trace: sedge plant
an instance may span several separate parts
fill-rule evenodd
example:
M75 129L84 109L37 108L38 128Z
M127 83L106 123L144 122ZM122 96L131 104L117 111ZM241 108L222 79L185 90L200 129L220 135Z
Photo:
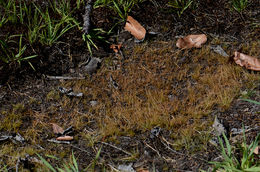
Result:
M48 162L48 161L38 154L37 155L40 159L41 160L43 165L48 169L53 172L73 172L88 171L92 171L94 172L95 170L96 165L98 160L99 159L102 147L100 147L97 152L95 158L94 156L93 160L86 169L82 170L79 169L78 163L75 157L73 151L72 153L72 157L71 162L65 163L63 164L63 168L57 167L55 167ZM60 159L54 156L48 155L48 157L57 160L59 160Z
M193 0L170 0L168 3L169 6L177 10L177 13L179 17L183 14L185 10L186 10L190 7L193 2Z
M231 0L232 7L238 12L241 13L248 5L248 0Z
M28 22L26 23L28 32L27 37L31 45L37 41L39 40L39 38L40 30L44 28L45 27L43 22L43 18L38 10L33 10L35 9L33 5L30 4L30 5L25 6L25 11L27 18Z
M0 4L1 6L4 10L2 19L5 23L9 21L9 22L14 23L16 23L18 19L16 18L18 18L17 15L17 11L16 4L15 0L11 0L7 1L3 0L0 0Z
M115 24L110 30L108 33L110 33L118 24L123 23L127 20L127 16L134 6L141 2L143 2L143 0L96 0L94 4L94 8L105 7L107 7L113 10L117 15L115 18L117 22Z
M257 146L258 146L260 136L260 132L257 136L253 142L248 146L247 147L246 141L245 132L243 132L243 141L241 145L240 143L239 148L238 148L242 157L238 158L235 154L235 150L236 151L230 144L225 134L223 134L224 142L223 141L219 138L218 138L220 146L221 153L223 158L223 161L219 162L209 162L215 166L216 167L212 170L215 172L215 171L224 172L259 172L260 170L260 162L258 162L254 156L254 151ZM226 147L224 147L224 143L225 143Z
M38 154L37 155L40 159L45 167L47 167L50 171L55 172L79 172L79 169L78 164L73 152L72 153L72 162L66 163L63 164L63 168L57 167L56 168L51 165L48 161ZM49 157L57 160L59 159L53 156L48 156Z
M23 36L22 34L20 35L12 35L5 38L5 40L0 40L0 47L1 53L0 60L1 60L6 63L17 62L20 66L22 61L27 61L32 68L32 69L36 70L35 69L29 60L30 59L37 57L37 55L26 56L25 58L24 54L27 48L27 46L22 43ZM16 51L14 48L10 48L9 44L15 44L18 48ZM16 45L17 43L15 40L16 37L19 37L18 45Z
M83 33L82 36L82 38L86 44L91 56L92 56L92 47L94 47L97 51L98 49L98 48L96 44L95 45L94 40L106 43L110 43L104 39L106 38L102 35L107 34L104 30L100 28L95 28L97 29L93 29L87 34Z
M39 12L42 18L43 18L44 26L39 32L40 42L44 45L52 46L55 43L57 43L58 39L68 31L72 28L76 26L76 24L72 24L71 21L74 19L68 16L62 16L62 18L58 20L56 20L50 17L50 15L48 9L44 12L41 10L36 6L35 6L36 8Z

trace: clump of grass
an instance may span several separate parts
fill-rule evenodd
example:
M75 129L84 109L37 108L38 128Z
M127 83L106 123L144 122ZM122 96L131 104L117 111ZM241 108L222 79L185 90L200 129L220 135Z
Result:
M2 111L1 113L2 115L0 123L0 130L3 130L11 132L18 132L23 123L24 117L26 112L23 104L18 103L18 104L13 105L13 107L12 111Z
M6 62L4 63L8 63L17 62L20 66L22 61L28 61L28 62L33 69L34 69L33 65L27 60L37 57L37 55L25 56L24 55L25 52L27 48L27 46L22 44L24 43L22 42L23 38L23 35L10 35L12 36L7 36L4 40L0 40L0 49L3 53L4 54L0 54L0 60ZM19 48L12 48L12 44L16 45ZM16 38L19 37L19 40L17 44L16 42Z
M56 171L63 172L79 172L79 169L78 164L73 153L72 154L72 159L71 161L73 162L66 163L63 165L63 169L58 167L56 168L54 167L47 161L41 156L37 154L38 156L41 160L45 167L48 167L46 168L53 172L58 172ZM51 157L57 160L59 158L57 158L53 156L48 156Z
M63 168L52 166L48 161L38 154L37 155L40 159L42 162L44 167L49 170L53 172L58 172L56 171L63 172L77 172L81 171L78 165L78 163L75 157L73 152L72 151L72 155L70 159L70 162L66 162L63 164ZM87 168L82 171L92 171L94 172L97 165L98 159L99 159L102 147L100 147L96 154L96 156L94 157L92 162L90 162ZM59 160L60 159L54 156L50 156L50 155L47 157L57 160Z
M145 0L96 0L94 4L94 8L105 7L112 9L116 14L116 16L114 16L115 20L115 24L114 25L110 30L108 33L110 33L118 24L125 23L128 16L128 15L134 6L135 6L139 3L143 2Z
M238 150L239 148L241 155L239 158L235 153L236 150L230 145L230 144L225 134L223 134L223 136L225 143L226 147L225 149L223 141L219 138L217 139L219 140L221 153L222 153L223 161L219 162L209 162L215 166L216 167L212 170L215 171L223 171L227 172L240 171L250 171L255 172L260 171L260 164L254 156L254 151L258 144L260 136L260 134L258 134L254 141L248 146L247 147L245 133L243 133L243 143L239 146Z
M238 95L245 82L248 87L252 86L254 82L258 80L257 75L249 72L238 66L228 63L228 59L221 56L210 51L209 46L198 50L189 50L182 52L172 52L170 43L160 46L160 41L148 46L136 45L130 59L125 60L123 70L111 71L106 63L94 77L93 80L98 81L98 85L94 84L91 80L78 83L86 86L91 92L92 96L100 102L100 105L88 109L95 117L98 121L98 125L101 130L102 135L132 135L137 130L145 131L155 126L159 126L168 128L180 133L185 133L182 135L177 135L179 139L184 137L188 140L197 134L194 132L189 132L200 126L202 118L211 113L213 108L218 108L223 111L229 107L234 98ZM117 90L110 86L109 81L110 74L121 87ZM185 64L180 62L184 55L189 59ZM193 125L189 124L189 121L194 121Z
M248 0L231 0L232 7L238 12L240 13L245 10L245 9L248 5Z
M180 17L184 12L186 10L192 5L193 1L194 0L170 0L168 3L169 6L175 9L176 9L178 16Z

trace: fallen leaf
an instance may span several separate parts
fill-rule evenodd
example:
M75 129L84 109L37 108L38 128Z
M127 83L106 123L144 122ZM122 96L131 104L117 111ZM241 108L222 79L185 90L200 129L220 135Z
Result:
M56 134L63 134L64 132L63 128L62 128L56 124L54 123L50 123L52 124L53 132Z
M197 35L189 35L183 38L179 38L177 41L176 45L178 48L187 49L195 47L196 48L201 48L201 45L205 43L207 40L207 36L204 34L201 34Z
M61 141L69 141L73 140L73 137L71 136L59 136L61 137L57 137L56 140Z
M146 32L145 28L142 26L141 25L141 24L132 17L130 16L128 16L127 19L124 29L130 32L135 38L139 40L143 40L145 38Z
M110 44L110 49L114 49L112 50L116 53L118 53L120 49L122 46L122 44L112 44L111 46Z
M141 170L137 170L137 172L149 172L149 170L145 169L139 169Z
M243 67L244 66L248 69L258 71L260 71L260 59L241 53L237 51L235 51L234 54L233 58L236 64L237 64Z
M259 153L259 146L257 146L254 150L254 154L258 155Z

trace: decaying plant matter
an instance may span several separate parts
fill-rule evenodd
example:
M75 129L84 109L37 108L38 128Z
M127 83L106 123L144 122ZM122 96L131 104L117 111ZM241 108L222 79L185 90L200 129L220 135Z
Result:
M197 35L189 35L185 37L181 38L178 39L176 45L179 48L183 49L187 49L195 47L196 48L200 48L202 44L204 44L207 40L207 36L204 34L199 34Z
M130 32L135 38L139 40L143 40L145 38L146 32L145 28L137 21L133 18L133 17L129 16L127 17L127 21L125 25L124 29Z
M260 60L258 58L254 57L241 53L237 51L235 51L234 54L233 58L236 64L237 64L243 67L244 65L247 69L251 70L260 71Z

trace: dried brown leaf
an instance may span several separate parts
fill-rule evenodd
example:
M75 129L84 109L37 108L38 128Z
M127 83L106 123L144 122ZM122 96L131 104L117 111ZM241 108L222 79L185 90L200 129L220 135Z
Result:
M237 51L234 52L234 56L233 58L236 64L237 64L243 67L244 66L248 69L258 71L260 71L260 59L241 53Z
M130 32L136 39L141 40L145 38L146 32L145 28L142 26L141 25L141 24L132 17L130 16L128 16L127 19L124 29Z
M71 136L59 136L61 137L57 137L56 140L61 141L69 141L73 140L73 137Z
M111 46L110 44L110 49L114 49L112 50L116 53L118 53L122 46L122 44L112 44Z
M183 38L179 38L177 41L176 45L178 48L187 49L195 47L196 48L201 48L201 45L205 43L207 40L207 36L204 34L201 34L197 35L189 35Z
M259 153L259 146L257 146L254 150L254 154L258 155Z
M137 172L149 172L149 170L145 169L139 169L141 170L137 170Z
M64 131L63 128L62 128L56 124L54 123L50 123L52 124L53 132L56 134L63 134Z

